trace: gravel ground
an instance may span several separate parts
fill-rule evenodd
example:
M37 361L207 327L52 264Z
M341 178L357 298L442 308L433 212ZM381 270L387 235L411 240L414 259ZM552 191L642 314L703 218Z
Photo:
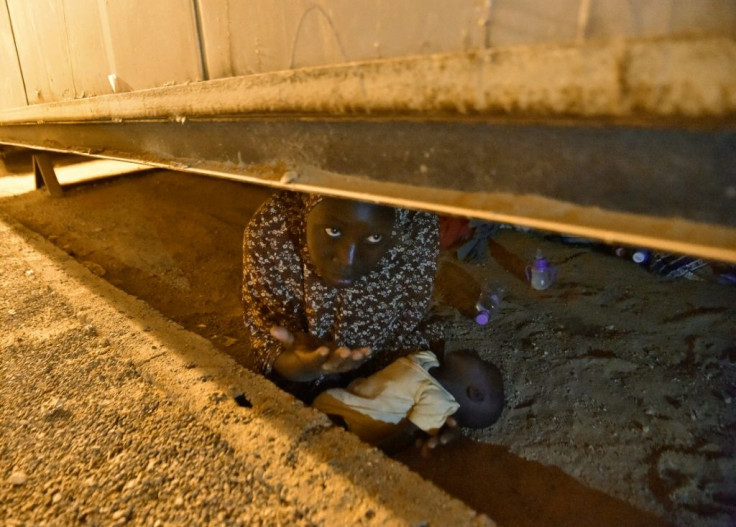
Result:
M256 469L236 457L228 443L143 378L131 360L119 358L110 339L100 337L95 326L82 322L59 294L41 284L22 258L5 257L0 273L3 284L0 323L3 336L0 395L0 455L3 477L1 517L6 525L86 523L92 525L123 524L131 520L140 525L192 524L214 522L232 525L264 525L278 522L291 525L314 525L305 516L304 508L280 500L278 489L259 478Z
M328 426L326 418L294 401L261 378L244 371L201 339L164 319L140 302L116 291L49 244L37 239L33 242L61 261L62 269L5 226L0 223L0 328L2 332L0 367L0 525L204 525L490 525L494 524L343 432ZM223 390L223 385L240 388L254 407L241 409Z
M33 330L16 332L3 351L1 398L3 471L11 470L2 488L3 514L5 525L86 523L92 525L123 524L133 519L136 524L155 525L211 522L238 525L267 525L272 519L291 525L314 525L304 517L304 508L280 501L277 489L256 477L254 468L239 460L226 442L144 380L130 362L109 357L115 350L94 335L94 327L71 323L52 336L38 336ZM9 324L47 324L52 314L69 308L54 294L33 299L3 321L3 331L11 335ZM17 300L28 298L16 288L13 295Z

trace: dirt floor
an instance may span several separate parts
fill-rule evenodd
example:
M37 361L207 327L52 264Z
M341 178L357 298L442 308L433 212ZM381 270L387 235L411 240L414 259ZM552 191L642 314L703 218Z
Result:
M499 423L440 450L429 461L410 450L397 457L417 472L503 525L693 525L724 526L736 524L736 286L656 277L632 263L588 247L559 243L532 232L504 229L493 236L493 255L463 269L480 279L502 284L506 291L500 315L484 328L451 308L442 308L450 348L475 347L503 370L508 404ZM206 337L246 366L248 346L240 303L241 243L243 226L270 190L233 182L160 171L69 188L63 199L51 199L43 190L0 200L0 209L51 240L109 282L142 299L183 326ZM523 269L539 247L560 272L557 282L547 291L534 291L523 278Z

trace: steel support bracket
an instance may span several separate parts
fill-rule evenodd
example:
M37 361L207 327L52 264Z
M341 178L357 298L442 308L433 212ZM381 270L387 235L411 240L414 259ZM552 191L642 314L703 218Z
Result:
M39 189L45 186L52 197L57 198L63 197L63 191L58 179L49 155L45 153L33 154L33 164L36 188Z

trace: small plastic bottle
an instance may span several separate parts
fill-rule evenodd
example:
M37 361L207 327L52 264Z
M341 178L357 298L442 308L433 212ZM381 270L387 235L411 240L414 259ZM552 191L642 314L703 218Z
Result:
M629 259L638 264L644 266L646 266L650 258L651 253L648 249L640 248L617 247L614 252L618 257Z
M537 248L535 260L532 265L526 267L526 275L533 289L540 290L548 289L556 279L557 272L555 267L551 266L543 255L541 250Z
M487 284L482 289L476 304L476 315L474 319L477 324L484 326L488 324L491 320L497 316L500 310L505 288L501 286L491 284Z
M631 256L632 261L642 266L646 266L650 259L651 254L649 250L640 248L635 249Z

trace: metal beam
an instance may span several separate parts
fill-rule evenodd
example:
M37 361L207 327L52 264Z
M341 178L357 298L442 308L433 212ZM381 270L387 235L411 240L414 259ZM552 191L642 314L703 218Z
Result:
M274 186L365 199L468 216L731 261L736 261L736 41L730 36L673 36L659 39L597 41L580 45L542 45L401 58L285 71L9 109L0 112L0 142L126 160Z
M599 238L611 241L659 247L736 262L736 130L725 128L660 129L629 126L518 123L485 119L444 120L376 119L273 119L189 120L182 122L79 123L0 126L0 142L141 162L181 170L229 177L274 186L353 196Z

